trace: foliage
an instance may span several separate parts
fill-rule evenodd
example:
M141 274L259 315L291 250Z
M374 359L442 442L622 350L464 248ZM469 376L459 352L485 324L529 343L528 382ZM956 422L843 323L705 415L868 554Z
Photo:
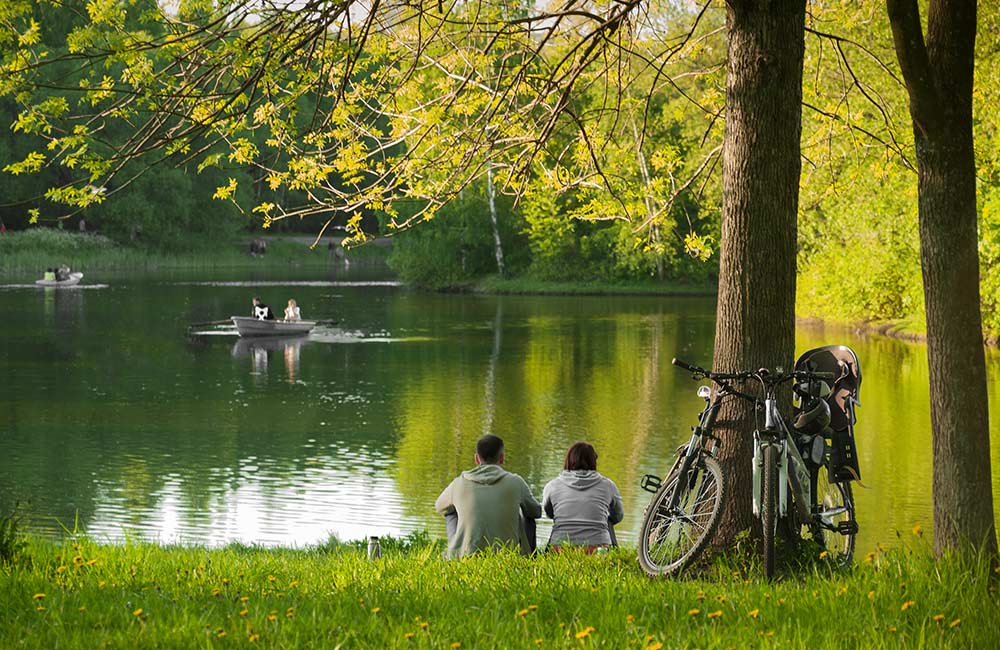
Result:
M19 514L16 505L12 512L0 512L0 566L14 563L21 559L23 553L27 546L27 542L24 538L22 533Z
M837 648L846 647L994 647L1000 642L996 595L989 585L986 561L947 557L936 563L927 549L874 552L851 573L837 573L822 564L776 583L768 583L724 561L687 580L648 580L637 568L633 549L621 549L600 557L570 552L527 558L505 553L452 562L441 559L440 546L415 545L403 551L384 550L382 559L370 563L360 549L338 547L338 551L241 547L210 549L143 545L105 546L86 541L62 544L32 540L33 566L10 568L0 586L0 598L4 603L0 641L5 647L90 647L101 644L130 647L255 646L268 647L483 647L488 646L581 648L586 646L654 648L735 646Z

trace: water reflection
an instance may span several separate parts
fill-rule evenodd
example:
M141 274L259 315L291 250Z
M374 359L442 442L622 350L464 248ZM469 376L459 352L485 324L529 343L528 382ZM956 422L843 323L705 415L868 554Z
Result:
M318 313L337 313L342 325L294 338L230 339L215 335L199 346L185 342L186 323L216 314L243 313L246 285L165 284L158 281L72 297L25 290L0 291L0 310L22 316L0 323L0 363L15 379L0 392L0 506L31 499L33 526L55 534L74 525L99 536L120 540L127 531L162 540L219 544L234 540L270 544L304 544L323 541L330 532L346 538L423 529L443 532L443 523L433 510L433 499L454 476L471 466L475 439L489 431L507 440L509 469L523 475L536 492L559 472L566 447L583 438L598 447L600 471L617 483L625 499L626 519L618 528L621 541L633 542L648 495L637 488L642 474L663 471L694 423L700 405L694 381L668 363L673 355L705 363L712 357L713 299L497 297L418 294L389 286L340 284L334 297L325 283L296 285L296 295ZM931 457L925 347L829 327L799 330L798 351L829 343L847 343L859 353L865 377L857 434L866 489L857 489L861 530L859 550L895 541L894 530L908 531L917 520L930 529ZM996 435L998 387L989 385ZM989 373L999 375L1000 357L990 354ZM994 466L1000 469L1000 445L994 443Z

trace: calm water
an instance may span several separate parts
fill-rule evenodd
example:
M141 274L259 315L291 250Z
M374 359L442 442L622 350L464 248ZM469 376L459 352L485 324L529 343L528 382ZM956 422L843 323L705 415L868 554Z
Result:
M592 440L600 454L599 469L620 485L627 513L619 538L633 542L648 495L637 488L641 475L663 471L675 446L685 439L700 407L691 378L669 365L673 355L707 364L712 348L714 300L631 297L506 297L420 294L362 276L317 281L315 277L251 278L244 274L210 277L87 277L103 287L48 291L22 287L0 287L0 311L8 316L0 326L0 507L28 501L30 526L48 535L78 528L100 539L121 540L127 535L162 541L219 545L231 542L295 545L425 529L444 534L432 504L439 491L460 471L471 466L474 441L484 432L494 432L507 440L509 468L523 475L537 493L560 469L565 448L578 439ZM858 492L862 550L896 541L895 530L908 532L916 521L930 529L931 464L925 347L878 337L860 337L844 330L801 330L797 339L799 351L826 343L847 343L859 353L864 374L858 430L865 489ZM254 293L276 308L294 296L306 317L334 317L341 321L302 339L255 343L230 336L186 338L185 324L247 313ZM1000 469L1000 427L994 424L993 464ZM1000 359L989 355L991 378L1000 377ZM992 381L990 398L997 405L997 381Z

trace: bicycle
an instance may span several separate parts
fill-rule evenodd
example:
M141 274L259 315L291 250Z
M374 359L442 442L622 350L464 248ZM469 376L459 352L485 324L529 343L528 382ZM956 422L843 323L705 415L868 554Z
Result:
M857 526L849 481L828 481L823 485L820 469L825 466L830 477L829 453L821 431L815 433L790 431L778 408L777 389L785 381L799 381L796 391L823 406L831 390L824 380L836 378L833 372L766 370L717 373L674 359L671 363L691 372L695 379L710 379L717 387L714 391L708 386L700 386L697 394L707 402L687 444L678 448L678 455L662 483L658 475L645 475L640 486L655 494L647 508L640 533L638 555L641 566L648 575L676 575L697 559L716 530L728 487L716 458L720 440L712 431L723 400L730 397L751 401L764 415L763 427L755 426L753 450L753 514L761 520L764 567L767 578L774 573L774 543L779 521L800 533L799 521L807 525L814 539L842 565L851 562ZM756 379L763 387L763 398L737 390L732 383ZM838 549L832 542L834 534L844 536L844 544ZM822 414L822 406L816 406L816 413Z

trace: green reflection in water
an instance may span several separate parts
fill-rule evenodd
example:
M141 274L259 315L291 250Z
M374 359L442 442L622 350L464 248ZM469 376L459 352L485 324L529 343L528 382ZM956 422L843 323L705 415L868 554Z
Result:
M49 292L0 288L0 311L19 316L0 324L0 360L6 380L0 395L0 505L30 499L33 526L54 534L78 517L83 529L118 540L125 530L169 541L305 544L322 540L331 532L343 538L442 526L432 500L454 476L471 465L474 441L487 431L507 440L509 468L523 475L537 493L561 468L565 448L580 438L596 444L600 470L619 484L627 507L620 538L633 540L648 495L637 488L642 474L662 472L687 435L701 404L687 375L669 364L673 355L705 364L711 357L714 300L641 297L497 297L422 294L376 284L337 284L289 274L285 279L224 277L218 286L183 277L103 278L108 289ZM858 430L865 489L858 489L862 549L895 542L895 530L907 532L917 521L930 530L931 463L925 347L830 327L799 330L798 350L836 342L853 346L861 358L864 374ZM307 338L256 343L221 337L186 340L185 324L243 313L254 293L275 305L295 296L307 316L340 317L340 325ZM990 377L998 377L1000 356L990 353ZM1000 465L997 442L993 443L994 466ZM995 381L989 395L997 403Z

